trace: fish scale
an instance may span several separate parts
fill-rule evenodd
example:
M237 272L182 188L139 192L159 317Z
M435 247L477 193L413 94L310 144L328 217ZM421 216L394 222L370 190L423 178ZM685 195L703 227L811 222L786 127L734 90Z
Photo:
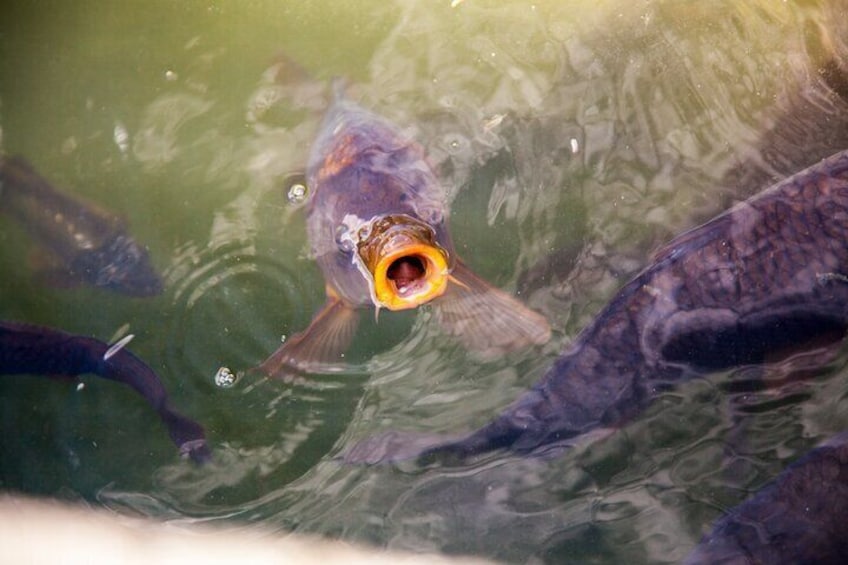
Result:
M306 173L311 195L306 207L306 223L312 254L323 274L328 298L307 329L294 335L257 368L260 373L291 381L295 372L317 372L336 369L351 342L362 308L402 310L433 303L436 319L446 334L455 337L481 358L489 358L548 341L551 332L546 319L477 276L458 258L447 225L448 216L446 192L427 162L423 148L389 121L345 99L337 82L335 102L328 111L312 149Z
M343 455L347 461L372 463L415 458L463 459L500 448L525 453L569 445L585 433L600 428L621 426L645 409L657 395L685 378L706 369L716 370L744 363L762 363L769 353L800 344L818 334L843 334L848 324L848 181L848 151L840 152L773 186L701 226L674 238L654 255L654 262L627 284L565 350L540 380L485 426L465 436L442 438L422 437L413 433L391 432L363 440Z

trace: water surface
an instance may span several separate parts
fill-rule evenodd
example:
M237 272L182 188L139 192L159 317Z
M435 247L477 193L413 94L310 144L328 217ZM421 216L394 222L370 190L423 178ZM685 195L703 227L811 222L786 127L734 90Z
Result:
M647 263L653 247L778 178L848 145L845 105L827 89L829 61L845 54L844 3L522 2L427 2L294 3L265 1L245 3L20 3L0 9L0 146L5 153L24 155L55 184L121 212L166 278L166 292L154 299L131 299L92 289L57 289L32 284L33 251L24 231L0 216L0 318L47 324L109 341L119 331L136 334L130 347L161 375L180 409L207 425L215 461L202 468L178 459L155 415L129 390L87 377L81 392L72 384L22 376L1 382L0 483L4 489L76 499L168 520L262 524L275 530L316 533L397 548L472 553L510 561L666 562L684 557L710 521L818 441L844 428L845 357L834 358L810 380L779 391L729 391L727 380L763 376L761 367L708 376L667 395L638 421L607 438L594 438L550 461L499 455L465 468L351 467L332 458L357 439L391 428L446 433L478 427L528 387L623 283ZM453 234L460 254L479 273L549 316L556 333L547 346L483 364L440 333L427 312L382 315L358 334L349 370L293 385L246 377L229 390L215 387L214 374L220 365L243 371L273 351L282 337L304 328L324 299L320 274L307 255L303 217L286 195L288 174L300 170L320 116L327 80L347 76L352 98L400 124L424 144L450 195ZM314 80L293 84L279 64L294 59ZM765 377L779 380L786 367L766 368Z

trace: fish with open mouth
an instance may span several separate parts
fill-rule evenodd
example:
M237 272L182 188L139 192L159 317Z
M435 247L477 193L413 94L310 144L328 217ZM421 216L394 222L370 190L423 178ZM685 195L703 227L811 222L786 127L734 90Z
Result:
M374 463L403 460L461 462L496 449L525 454L557 453L595 430L620 428L649 406L656 397L698 374L749 364L761 364L772 352L794 348L819 336L831 340L842 339L848 327L848 177L848 149L827 158L759 193L706 223L674 238L656 253L650 265L620 289L595 319L567 346L540 380L487 424L471 433L440 437L392 430L360 441L342 455L347 462Z
M132 296L153 296L162 292L163 286L161 278L151 265L147 250L136 242L127 232L125 222L117 215L101 207L60 191L36 172L28 162L20 157L0 157L0 211L20 222L27 231L48 253L50 266L41 273L39 278L60 286L87 285L104 288Z
M423 148L387 120L346 99L340 81L334 83L335 100L326 115L310 155L306 176L310 192L306 213L311 252L325 276L327 300L306 330L290 338L257 368L263 373L289 379L292 370L313 371L339 362L355 333L361 307L403 311L431 302L441 327L485 359L549 340L550 329L545 318L479 278L458 258L447 227L446 193L425 158Z

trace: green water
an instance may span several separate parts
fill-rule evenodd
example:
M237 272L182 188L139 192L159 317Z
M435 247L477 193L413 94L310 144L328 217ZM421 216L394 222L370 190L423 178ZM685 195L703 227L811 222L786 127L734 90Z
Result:
M0 146L5 153L25 155L53 183L121 212L166 279L166 292L154 299L132 299L92 289L55 289L32 283L33 249L25 231L0 215L0 318L43 323L109 341L120 328L136 337L129 346L161 375L180 409L206 425L215 460L204 468L180 461L155 415L127 389L89 377L82 392L70 383L23 376L1 382L0 485L5 489L88 501L163 519L262 524L272 529L316 533L397 548L476 554L511 561L666 562L684 557L710 521L816 442L845 427L843 358L833 362L823 376L764 409L733 410L718 374L665 396L637 422L611 437L595 439L550 462L499 455L460 470L345 466L331 457L356 440L389 428L448 434L481 425L531 384L622 284L648 261L651 248L775 179L848 144L843 107L825 98L821 70L832 54L845 54L844 6L809 2L460 2L266 2L21 2L0 8ZM321 91L287 88L276 72L282 54L303 66L318 84L345 75L353 98L402 125L425 146L452 200L452 231L460 255L484 277L507 290L524 289L523 299L549 317L556 333L547 347L482 364L441 334L427 313L383 316L362 328L346 374L318 376L309 386L245 379L232 389L217 389L212 378L222 364L239 371L259 362L286 336L304 328L323 300L323 281L307 255L303 218L284 193L286 174L300 169L320 118ZM529 281L523 273L559 249L556 272ZM800 132L794 144L775 142L768 131L783 124ZM735 403L768 404L772 397L752 395ZM738 458L726 455L732 439Z

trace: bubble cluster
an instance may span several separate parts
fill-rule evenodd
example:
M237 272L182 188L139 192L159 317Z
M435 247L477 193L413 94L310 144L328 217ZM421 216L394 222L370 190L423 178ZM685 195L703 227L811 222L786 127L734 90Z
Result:
M308 187L306 183L305 175L302 173L292 173L287 176L284 181L284 189L286 189L287 198L290 203L295 205L304 203L308 196Z
M221 366L216 373L214 379L216 386L223 388L230 388L234 386L238 380L236 375L226 366Z
M288 195L288 199L290 203L297 204L302 203L306 199L307 193L307 187L303 184L294 184L289 188Z

